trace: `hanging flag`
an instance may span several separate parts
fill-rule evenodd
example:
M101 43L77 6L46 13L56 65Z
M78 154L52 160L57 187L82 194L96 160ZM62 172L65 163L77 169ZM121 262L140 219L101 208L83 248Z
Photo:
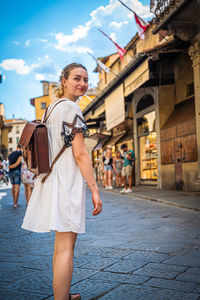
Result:
M114 41L105 33L100 29L98 29L101 33L109 39L115 46L117 50L117 52L119 55L122 62L123 62L123 56L126 52L126 50L118 45L115 41Z
M134 11L125 4L120 0L118 1L130 11L134 14L135 19L138 31L139 38L140 37L143 41L145 38L145 32L149 26L149 23L146 22L135 13L135 11Z
M145 38L145 32L149 26L149 24L147 23L135 13L134 14L136 23L138 31L139 36L143 41Z
M109 68L102 62L98 59L93 56L90 52L86 52L96 61L98 68L99 66L99 70L100 72L105 71L106 73L110 73L110 68Z

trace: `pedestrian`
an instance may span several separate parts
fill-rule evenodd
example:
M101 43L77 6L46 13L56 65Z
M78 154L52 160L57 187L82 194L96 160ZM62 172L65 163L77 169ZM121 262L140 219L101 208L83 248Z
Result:
M116 152L116 155L113 160L113 169L115 173L116 177L116 187L121 187L122 185L121 176L123 164L123 162L120 151L118 149Z
M50 105L47 114L56 105L47 121L46 125L48 130L50 154L50 162L58 154L65 143L67 148L54 165L51 173L44 183L42 183L43 175L39 175L32 193L26 212L22 226L25 229L37 232L44 232L55 231L55 243L53 259L53 282L54 300L72 299L73 300L81 298L80 294L70 295L70 289L73 267L73 256L77 233L85 233L85 179L92 193L92 199L94 208L92 214L97 216L102 210L102 203L100 198L97 184L95 180L91 161L84 142L84 136L88 136L88 129L77 102L78 98L86 93L88 86L88 76L86 68L82 64L73 63L66 66L63 70L60 77L60 86L56 91L56 95L59 99ZM61 99L64 100L56 106Z
M19 190L21 182L21 163L22 155L21 148L18 144L16 151L14 151L10 154L8 158L9 162L9 175L12 188L13 206L15 208L19 207L18 202L19 194Z
M24 183L25 195L26 201L27 205L28 205L32 192L35 182L34 178L34 174L30 171L29 171L26 163L24 159L22 157L21 164L21 178L23 185Z
M112 183L112 166L113 162L112 153L112 146L108 145L104 156L103 159L104 178L104 183L105 189L113 190Z
M127 144L122 144L121 149L123 152L123 160L122 177L122 183L124 184L124 188L119 192L122 193L128 193L132 192L132 173L135 156L134 157L134 153L130 148L128 151L128 147ZM127 177L128 179L128 184L129 186L127 190Z

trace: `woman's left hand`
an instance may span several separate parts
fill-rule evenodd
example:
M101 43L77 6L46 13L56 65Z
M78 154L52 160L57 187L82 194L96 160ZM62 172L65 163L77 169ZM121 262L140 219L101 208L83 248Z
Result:
M97 215L102 212L102 202L98 191L94 191L93 193L92 191L92 199L94 207L92 214L95 215Z

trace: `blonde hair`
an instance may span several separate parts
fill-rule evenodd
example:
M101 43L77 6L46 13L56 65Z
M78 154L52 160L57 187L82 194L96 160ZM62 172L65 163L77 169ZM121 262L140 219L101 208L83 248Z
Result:
M70 73L70 71L76 68L82 68L87 71L86 67L81 64L77 63L70 63L72 64L68 64L62 71L59 79L60 83L59 87L54 89L55 96L58 98L61 98L64 94L64 87L62 83L62 80L63 78L68 79L68 77Z

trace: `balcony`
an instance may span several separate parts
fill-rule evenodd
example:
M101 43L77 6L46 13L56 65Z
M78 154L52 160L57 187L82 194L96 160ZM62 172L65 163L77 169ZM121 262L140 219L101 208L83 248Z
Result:
M199 19L200 11L200 0L151 0L151 12L154 13L154 18L153 20L156 25L155 29L153 30L153 34L157 33L161 30L166 30L169 35L173 35L177 36L184 41L191 41L200 31L200 17Z
M181 0L151 0L151 12L155 13L154 14L154 20L155 24L159 24L166 16L180 4Z

